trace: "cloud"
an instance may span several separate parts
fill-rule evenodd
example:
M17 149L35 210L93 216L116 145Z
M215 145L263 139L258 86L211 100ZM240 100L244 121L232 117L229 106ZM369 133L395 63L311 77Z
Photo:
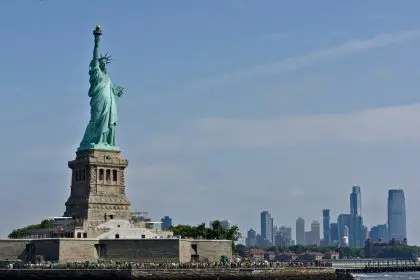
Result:
M312 65L318 62L325 60L348 55L396 44L415 39L420 37L420 30L406 30L395 33L381 34L376 35L370 39L349 41L335 47L316 51L312 53L298 57L290 58L280 62L270 64L266 64L255 67L252 69L237 72L235 76L246 76L250 74L266 73L278 75L287 72L304 68Z
M228 148L274 148L299 143L325 142L329 141L375 143L385 142L407 143L420 141L420 104L413 105L368 109L351 113L301 116L269 119L238 119L216 118L204 118L182 124L178 128L166 133L162 132L151 139L148 146L149 151L153 150L170 151L197 149Z
M215 87L248 79L254 78L259 75L280 75L285 73L302 69L332 59L350 55L401 43L419 38L420 36L420 29L414 29L410 30L403 30L398 32L378 34L368 39L361 39L351 40L330 48L323 49L299 56L291 57L281 61L271 63L263 64L229 73L216 77L206 79L187 85L181 90L173 93L172 97L176 98L186 94L196 94L200 91L207 91L211 90ZM279 34L279 36L284 36L287 34ZM162 98L168 98L170 96L166 96Z

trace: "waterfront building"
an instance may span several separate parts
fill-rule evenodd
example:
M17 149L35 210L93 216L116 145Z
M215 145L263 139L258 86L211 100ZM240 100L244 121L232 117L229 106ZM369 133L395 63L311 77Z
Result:
M407 238L406 223L406 212L404 191L401 189L391 189L388 193L388 237L390 240L394 239L397 241L403 242Z
M263 247L264 243L263 241L264 241L261 235L262 234L257 233L256 239L257 241L257 245L261 247Z
M364 238L363 238L365 242L369 237L369 229L365 224L364 229Z
M336 223L331 223L330 226L330 243L333 244L338 244L340 239L339 237L338 224Z
M231 224L229 220L218 220L220 222L220 226L225 229L226 229L230 228ZM213 226L212 227L213 223L217 220L212 220L209 223L209 227L212 228Z
M281 226L278 230L275 236L275 245L284 247L293 245L292 244L292 231L291 227L289 227Z
M311 224L311 239L312 239L310 244L319 246L320 244L320 223L317 221L313 221Z
M369 233L369 237L372 242L375 241L389 241L388 232L388 228L386 224L380 224L372 227Z
M348 233L346 234L345 230L346 226L349 230L351 221L351 215L349 214L339 214L337 220L338 228L338 232L339 242L341 246L345 246L341 243L343 242L343 236L347 236L348 239Z
M246 246L249 247L256 246L257 244L257 234L255 230L251 228L251 229L248 230L246 240Z
M349 245L349 228L346 224L346 226L344 226L344 230L342 238L340 242L340 246L344 247L348 247Z
M299 217L298 218L296 221L296 244L300 245L304 245L305 243L305 221L303 218Z
M304 244L302 245L312 245L313 238L312 237L312 231L305 231L304 236L305 240L304 238Z
M329 245L331 241L330 234L330 209L323 209L322 214L323 212L323 245Z
M350 195L350 216L351 214L350 222L348 226L349 230L349 246L357 248L363 248L365 244L365 229L363 223L362 213L361 198L361 190L360 186L353 186Z
M270 247L274 242L273 229L273 219L271 215L268 211L262 211L261 214L261 235L263 239L265 242L263 243L267 243Z
M365 245L365 228L363 224L363 218L360 216L351 215L349 230L349 244L351 247L358 248L363 248Z
M161 228L164 230L170 230L168 229L172 228L172 219L168 216L164 216L161 220Z
M222 227L226 229L230 228L231 224L232 223L228 220L221 220L220 222Z
M356 216L361 216L361 190L360 186L353 186L352 189L352 191L350 195L350 214Z

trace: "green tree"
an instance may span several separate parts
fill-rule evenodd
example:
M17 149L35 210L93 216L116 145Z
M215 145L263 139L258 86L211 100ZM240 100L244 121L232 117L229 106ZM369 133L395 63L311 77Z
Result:
M307 250L306 246L298 244L299 245L294 245L289 247L289 250L294 253L299 254L307 251Z
M340 254L340 258L363 258L365 257L365 253L364 249L360 248L345 247L341 247L334 250Z
M223 240L228 240L237 241L241 238L241 234L238 227L235 225L227 228L223 227L220 221L213 221L211 228L206 228L205 223L200 224L196 226L186 225L181 224L176 226L171 229L175 236L180 236L188 238L198 238Z
M194 238L195 232L195 230L193 226L187 225L178 225L172 228L172 230L174 235L179 236L190 238Z
M22 228L13 230L8 236L10 238L17 238L25 235L29 231L35 229L41 229L50 228L52 224L52 220L47 219L43 219L40 224L35 224L26 226Z

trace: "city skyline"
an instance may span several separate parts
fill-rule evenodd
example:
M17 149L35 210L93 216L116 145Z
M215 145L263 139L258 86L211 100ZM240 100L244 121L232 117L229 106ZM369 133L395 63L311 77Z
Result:
M92 29L97 23L103 27L104 37L102 48L115 58L109 66L110 75L125 87L126 93L119 103L120 114L116 142L129 161L126 178L127 194L132 203L132 211L148 211L154 220L170 214L176 224L198 224L222 217L230 220L244 231L251 227L259 231L260 210L269 209L278 221L293 228L296 217L304 217L306 221L321 220L321 209L332 209L331 220L336 220L336 213L349 213L349 186L360 185L363 189L363 224L370 226L387 221L387 189L405 189L407 234L410 244L420 244L420 225L413 214L420 211L412 199L420 196L419 158L420 154L420 20L417 14L420 2L408 0L402 5L390 0L352 1L344 3L328 0L317 3L308 1L303 8L298 2L269 0L263 5L254 1L162 1L101 1L66 1L4 1L0 3L0 30L4 43L0 55L3 99L0 103L0 116L6 126L0 139L4 160L0 170L1 177L0 218L3 222L0 236L6 236L13 229L40 222L39 218L61 215L69 192L69 173L67 161L73 157L86 127L80 120L89 118L89 106L86 101L89 84L87 73L91 55Z
M316 220L312 221L309 225L309 230L307 228L305 219L301 217L296 218L294 240L293 239L292 228L286 226L279 221L274 222L274 218L270 212L266 210L262 211L260 215L261 230L259 234L251 228L245 235L245 244L248 246L259 246L265 248L273 246L307 245L347 247L364 248L367 240L369 239L373 242L398 242L407 244L405 195L403 189L390 189L388 192L387 224L378 223L370 227L364 224L362 213L362 190L360 186L352 186L349 198L349 212L345 213L337 213L337 217L336 221L331 221L331 213L330 209L322 209L322 238L321 235L321 223Z

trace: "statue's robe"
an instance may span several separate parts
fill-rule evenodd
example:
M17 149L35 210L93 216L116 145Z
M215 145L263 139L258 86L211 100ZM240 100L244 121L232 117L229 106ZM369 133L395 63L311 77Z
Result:
M81 143L81 147L88 145L96 145L100 144L109 145L114 145L115 141L111 140L113 143L108 140L108 133L115 128L118 121L117 108L116 100L122 93L122 88L116 85L114 86L111 80L106 73L102 72L98 65L92 65L89 71L90 80L89 78L90 86L88 94L91 98L90 105L91 108L90 113L91 117L83 138Z

